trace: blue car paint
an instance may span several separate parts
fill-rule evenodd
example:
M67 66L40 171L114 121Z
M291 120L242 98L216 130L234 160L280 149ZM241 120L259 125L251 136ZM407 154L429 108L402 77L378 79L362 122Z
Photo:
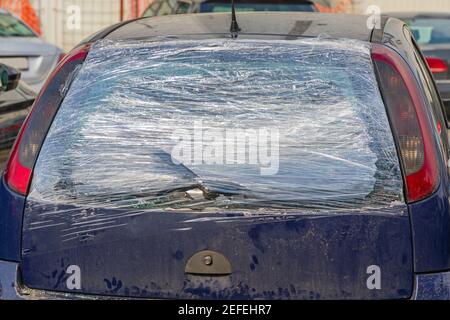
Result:
M444 273L427 274L423 274L417 275L415 280L416 284L415 292L412 299L419 300L450 300L450 272L442 272Z
M15 262L8 262L0 260L0 300L13 300L20 299L20 295L17 281L18 277L18 264Z
M447 187L441 184L437 192L431 197L423 201L409 205L412 225L413 243L414 241L415 273L427 273L441 271L445 271L450 269L450 211L448 197Z
M42 291L37 292L28 288L24 288L17 280L19 277L19 267L18 263L6 262L0 260L0 300L8 300L47 299L89 299L93 298L100 299L108 299L110 296L91 296L61 293ZM424 274L416 275L414 280L415 284L414 292L411 299L416 300L450 300L450 272L444 272L446 273ZM121 283L116 280L116 282L112 281L110 285L117 285Z
M20 261L22 227L23 213L25 201L25 197L18 195L10 190L6 185L3 178L0 181L0 260L16 261L16 262Z
M25 283L31 288L52 291L127 297L201 299L373 299L410 298L413 290L412 251L409 220L405 206L384 211L375 211L364 214L302 215L245 217L240 214L225 214L194 215L190 213L150 212L98 208L89 213L93 218L92 224L98 216L113 218L110 227L95 231L89 222L74 229L68 230L79 217L81 208L58 206L59 216L53 216L52 226L44 228L32 228L48 217L42 217L39 212L52 212L53 205L27 204L26 213L24 229L22 269ZM230 276L216 277L188 275L184 271L187 260L195 253L207 249L223 253L230 261L234 272ZM369 290L366 282L369 276L366 269L372 265L379 265L382 271L382 290ZM66 282L69 276L67 270L72 264L81 268L82 290L69 291Z

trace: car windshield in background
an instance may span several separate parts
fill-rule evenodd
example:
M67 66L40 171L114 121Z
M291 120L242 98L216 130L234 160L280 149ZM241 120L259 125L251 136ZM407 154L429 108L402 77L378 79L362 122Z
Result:
M34 37L36 36L30 28L29 28L23 23L21 21L10 15L2 14L0 12L0 37Z
M236 11L242 11L240 12L249 11L284 11L288 12L291 11L314 12L314 6L310 4L278 3L260 3L256 2L246 3L241 3L237 2L235 5ZM201 4L200 8L200 12L230 12L231 8L230 3L218 2L206 2Z
M416 39L419 44L439 44L450 43L450 19L438 18L419 18L415 19L406 20L411 29Z
M104 41L95 45L72 85L52 125L37 162L30 198L70 205L126 207L151 210L218 211L248 209L259 211L299 208L330 210L390 206L403 199L402 180L392 134L373 70L369 46L359 41L311 39L290 41L250 41L240 40L178 41L142 43Z
M174 14L177 8L177 13L186 13L190 6L189 4L181 2L177 0L157 0L152 2L143 14L143 17L161 16Z

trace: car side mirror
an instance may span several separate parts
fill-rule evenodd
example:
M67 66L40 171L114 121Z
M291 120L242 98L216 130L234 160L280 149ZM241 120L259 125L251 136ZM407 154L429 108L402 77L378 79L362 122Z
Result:
M0 64L0 91L10 91L16 89L19 83L21 77L21 73L17 70L11 67L7 66L3 64Z

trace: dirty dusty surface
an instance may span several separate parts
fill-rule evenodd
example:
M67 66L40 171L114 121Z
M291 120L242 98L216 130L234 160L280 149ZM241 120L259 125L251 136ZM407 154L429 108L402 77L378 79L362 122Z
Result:
M4 168L5 165L9 155L10 151L11 150L2 150L4 151L0 151L0 173L3 172Z

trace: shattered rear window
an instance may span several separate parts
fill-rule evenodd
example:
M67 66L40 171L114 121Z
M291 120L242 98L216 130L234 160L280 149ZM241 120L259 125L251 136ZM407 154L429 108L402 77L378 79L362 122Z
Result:
M193 211L256 210L266 211L293 209L333 210L388 207L403 201L402 178L393 138L372 65L369 44L351 40L307 39L286 41L216 40L194 41L117 42L103 41L96 44L72 84L43 145L35 170L30 198L38 201L80 206Z

